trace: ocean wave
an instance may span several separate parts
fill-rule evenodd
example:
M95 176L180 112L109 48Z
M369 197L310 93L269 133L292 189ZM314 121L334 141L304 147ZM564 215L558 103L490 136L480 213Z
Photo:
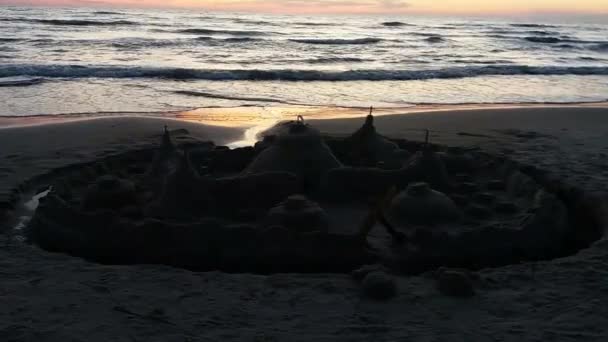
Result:
M411 32L408 34L416 36L429 37L442 36L438 33L432 32Z
M455 30L458 28L451 26L430 26L428 27L432 29L447 30Z
M358 39L289 39L289 41L305 44L324 45L359 45L374 44L378 43L383 40L379 38L360 38Z
M220 38L208 36L201 36L193 39L197 41L212 42L216 43L214 42L222 43L220 42L238 43L251 42L260 41L264 41L264 39L262 38L248 37L240 37Z
M483 33L496 34L500 34L512 36L522 35L529 36L560 36L560 32L548 30L535 30L515 29L511 29L496 28L489 30L481 32Z
M493 60L487 61L483 60L465 59L456 59L451 61L451 62L459 64L481 64L485 65L508 64L512 64L512 62L507 60Z
M554 37L544 37L531 36L523 38L529 42L540 43L555 44L564 42L568 42L568 40L564 40L560 38Z
M158 78L182 80L196 79L213 81L232 80L250 80L255 81L274 80L297 81L361 81L365 80L374 81L440 79L461 78L498 75L608 75L608 66L603 67L589 66L589 67L502 65L466 66L424 70L360 70L338 71L304 70L285 69L281 70L237 69L199 69L143 67L111 66L55 65L2 65L0 69L0 77L14 77L21 76L55 78Z
M555 46L558 48L563 49L579 49L579 48L573 45L569 44L560 44Z
M125 13L110 11L96 11L92 13L94 14L107 15L125 15Z
M141 38L118 38L120 39L106 40L81 40L76 42L72 42L72 44L106 44L113 47L123 49L127 49L165 47L178 46L182 44L188 40L175 40L163 39Z
M15 42L20 41L23 39L17 38L1 38L0 36L0 43L11 42Z
M390 21L392 22L383 22L382 25L388 27L394 27L411 26L415 26L415 25L402 22L394 21Z
M18 22L35 23L47 25L60 26L117 26L134 25L138 25L138 23L131 21L126 20L104 21L85 20L77 19L38 19L16 18L2 18L0 21Z
M255 20L239 18L234 18L231 20L235 23L251 25L273 26L281 26L278 24L273 22L261 20Z
M234 96L218 94L206 92L199 91L181 90L174 90L169 92L176 94L189 96L211 98L218 99L235 100L240 101L259 102L278 103L287 104L286 102L276 99L267 98L247 97Z
M359 63L364 62L367 60L361 58L351 57L325 57L327 58L319 57L321 58L317 58L307 59L303 61L310 64L322 64L343 63Z
M209 35L223 35L244 36L260 36L268 34L267 32L255 31L248 31L230 30L226 30L204 29L199 28L195 29L186 29L175 31L178 33L186 34Z
M440 43L445 41L446 40L442 37L437 35L432 35L434 36L430 36L424 40L430 43Z
M608 52L608 42L606 43L599 43L590 47L591 50L602 52Z
M329 23L311 22L297 22L292 25L301 26L321 26L319 27L328 26L337 26L338 24L333 23Z
M523 38L527 41L536 43L555 44L562 44L557 47L561 47L566 45L574 47L571 44L587 45L588 48L593 50L595 49L600 50L604 49L608 46L608 42L602 41L578 40L567 36L555 37L545 37L531 36ZM594 44L590 46L590 44Z
M0 51L3 52L17 52L20 50L13 48L15 47L4 46L0 46Z
M509 25L514 27L533 28L553 28L558 27L554 25L542 24L538 24L520 23L514 23Z
M525 33L533 35L543 36L552 35L554 36L559 34L559 33L554 31L536 30L529 30L531 31L526 31Z
M257 41L261 41L265 40L261 38L245 37L233 37L231 38L227 38L219 39L215 38L215 40L219 40L227 42L246 42Z
M7 78L0 78L0 87L21 87L39 84L45 81L41 78L36 78L14 77L9 77Z
M175 47L181 47L195 45L207 42L215 44L230 43L242 43L265 40L261 38L249 37L238 37L220 38L208 36L199 36L201 37L174 39L159 39L138 37L132 38L96 39L35 39L26 41L36 46L62 45L63 46L107 46L120 49L131 49Z
M586 56L582 56L577 58L580 60L589 61L599 61L604 62L608 61L607 59L598 58Z
M501 34L488 34L485 36L489 38L506 39L511 39L518 38L512 36Z

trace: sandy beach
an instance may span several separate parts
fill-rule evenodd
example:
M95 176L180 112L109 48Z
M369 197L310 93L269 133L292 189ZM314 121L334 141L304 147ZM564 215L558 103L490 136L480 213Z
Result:
M265 275L194 272L165 266L147 265L115 266L98 264L62 254L50 253L12 238L11 227L5 226L5 234L0 235L0 307L0 341L327 341L340 340L363 341L605 341L608 336L608 310L605 299L608 294L608 240L602 239L574 255L558 259L484 269L478 272L481 281L476 296L467 299L446 297L437 290L431 274L397 277L397 296L384 303L362 298L359 287L348 274L283 274ZM379 132L389 137L422 141L426 129L431 130L431 142L445 145L473 147L542 169L562 182L573 185L596 198L599 213L606 209L608 176L608 107L598 106L447 110L376 117L375 123ZM90 120L0 129L0 202L6 218L19 211L19 201L36 191L28 181L62 167L158 144L164 125L168 125L177 141L213 141L220 146L244 139L245 127L221 127L183 121L141 118L103 118ZM346 136L362 125L362 119L307 120L328 135Z

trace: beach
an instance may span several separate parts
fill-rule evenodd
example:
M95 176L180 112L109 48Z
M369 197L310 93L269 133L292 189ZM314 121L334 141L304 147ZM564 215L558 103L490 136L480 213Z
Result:
M346 273L311 274L283 273L266 275L195 272L165 266L149 265L112 266L99 264L63 254L49 252L15 239L9 226L6 234L0 235L1 293L0 338L4 340L145 341L202 341L235 340L241 341L380 340L452 341L457 340L492 341L604 341L608 335L608 310L603 299L608 295L607 275L608 240L603 238L573 255L552 260L521 263L478 271L481 282L474 297L466 299L446 297L437 290L431 272L413 276L397 276L397 296L384 303L362 298L359 286ZM573 185L595 200L596 215L606 221L606 186L608 178L608 109L604 104L562 106L555 105L508 108L443 109L431 111L377 116L374 121L378 132L388 137L422 141L428 128L432 143L478 149L493 155L505 156L525 165L532 165L564 183ZM0 200L7 216L19 212L19 204L44 186L39 179L53 170L124 152L157 146L166 124L177 141L214 141L217 146L241 141L249 126L220 127L193 122L140 117L112 117L0 129ZM305 120L324 134L335 136L347 136L363 124L361 118Z

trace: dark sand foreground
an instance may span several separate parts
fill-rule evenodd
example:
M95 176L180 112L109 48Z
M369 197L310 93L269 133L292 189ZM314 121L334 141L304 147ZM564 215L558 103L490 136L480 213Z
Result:
M398 296L387 302L377 302L362 298L359 288L348 275L336 274L303 275L279 274L268 276L212 272L198 273L162 266L103 266L65 255L49 253L0 235L0 340L9 341L334 341L607 341L608 334L608 240L604 239L576 255L551 261L528 263L480 271L484 286L471 299L456 299L443 296L437 291L430 275L398 278ZM494 153L504 153L519 161L537 166L605 199L608 181L608 108L519 108L425 113L378 117L375 124L381 134L421 140L423 129L431 129L433 142L455 145L478 146ZM5 196L23 181L58 167L156 143L164 123L157 120L123 118L0 130L0 188ZM240 139L243 130L171 122L170 127L188 129L187 139L215 140L218 145ZM313 120L322 131L334 134L348 134L361 125L361 120Z

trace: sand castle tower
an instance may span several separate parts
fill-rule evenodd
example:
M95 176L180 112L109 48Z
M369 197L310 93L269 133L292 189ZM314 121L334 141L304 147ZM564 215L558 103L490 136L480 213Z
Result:
M161 144L155 155L152 165L148 172L149 176L155 177L165 175L175 170L178 162L178 157L176 148L171 139L170 134L166 125L165 124L163 134L161 140Z
M396 221L394 222L421 224L430 224L444 222L457 219L461 216L461 212L453 201L449 197L442 193L431 189L427 183L420 182L410 184L407 189L399 193L392 201L390 205L389 212L390 217Z
M209 191L207 188L205 180L201 178L192 165L188 153L178 153L178 161L175 170L164 176L160 200L160 204L165 214L172 215L188 215L197 214L203 211L209 210L210 203L211 203Z
M319 131L306 124L300 115L297 120L282 125L282 129L277 134L272 144L260 153L256 159L246 168L245 173L259 173L275 171L289 172L297 175L303 179L306 184L318 184L322 176L331 169L340 167L341 163L337 159L329 148L324 142Z
M366 117L365 124L345 140L351 146L350 151L350 157L356 162L368 166L376 166L379 162L390 163L397 161L404 161L410 156L407 151L400 149L396 143L390 141L381 135L377 133L374 123L374 116L372 115L373 107L370 107L370 114Z
M429 142L429 130L426 131L425 143L421 151L418 151L410 160L406 168L412 171L417 179L427 183L434 188L443 191L447 191L451 190L452 186L447 170L443 161L437 153L433 149Z

